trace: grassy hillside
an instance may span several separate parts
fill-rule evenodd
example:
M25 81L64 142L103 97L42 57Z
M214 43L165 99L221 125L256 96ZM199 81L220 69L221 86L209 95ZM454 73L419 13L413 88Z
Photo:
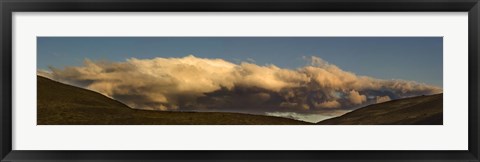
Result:
M443 125L443 94L435 94L437 95L424 96L402 99L371 105L355 110L341 116L319 122L318 124L329 125Z
M220 125L224 124L233 125L285 125L310 124L305 122L285 118L256 115L233 113L201 112L169 112L155 111L135 110L122 103L107 97L96 92L64 84L39 76L37 76L37 124L40 125L184 125L188 124L211 125Z

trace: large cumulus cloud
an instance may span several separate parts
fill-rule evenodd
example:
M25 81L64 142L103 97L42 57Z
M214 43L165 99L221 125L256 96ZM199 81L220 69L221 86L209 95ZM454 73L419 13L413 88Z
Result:
M42 71L39 75L43 75L58 81L83 87L96 91L115 99L119 100L136 109L169 110L222 111L228 111L254 113L277 112L311 113L336 109L347 110L357 108L364 105L413 96L433 94L442 92L441 88L411 81L397 80L383 80L365 76L360 76L344 70L317 57L306 58L310 61L306 66L296 69L288 69L280 68L274 65L259 65L252 63L253 61L237 64L220 59L198 58L191 55L181 58L128 59L124 62L108 62L86 60L83 66L67 67L61 69L51 68L49 72Z

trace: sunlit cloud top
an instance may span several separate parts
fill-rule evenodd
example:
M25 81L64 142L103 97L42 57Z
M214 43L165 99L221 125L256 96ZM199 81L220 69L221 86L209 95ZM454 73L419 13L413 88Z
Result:
M303 56L317 56L347 71L351 71L359 75L363 75L381 79L400 79L416 81L442 87L443 81L443 37L438 37L37 37L37 69L46 69L50 66L61 68L69 66L82 66L85 58L97 61L102 60L121 62L128 58L149 59L158 57L165 58L181 58L191 54L199 58L220 59L236 64L247 62L263 66L272 64L280 68L293 69L304 67L305 63Z

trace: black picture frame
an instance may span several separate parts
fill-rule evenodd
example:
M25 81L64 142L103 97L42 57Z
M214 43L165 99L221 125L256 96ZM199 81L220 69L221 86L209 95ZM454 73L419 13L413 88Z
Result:
M479 12L480 6L478 0L82 0L1 0L0 4L1 12L1 42L0 47L1 51L0 64L1 70L0 99L1 107L0 111L1 161L141 161L279 161L348 161L357 160L370 161L374 160L381 161L479 161L479 107L478 103L479 97L478 83L479 79L478 70L479 56ZM410 12L414 11L427 12L431 11L448 12L468 12L468 65L469 69L468 76L469 95L468 102L469 109L468 122L468 151L386 151L382 150L372 151L260 151L253 150L247 151L223 151L219 150L211 151L136 151L40 151L36 150L22 151L12 150L12 12L29 12L33 11L41 12L88 12L92 11L101 12L155 12L170 11L179 12L200 11L211 11L262 12L269 11L276 12L280 11L299 12L323 12L327 11L340 12Z

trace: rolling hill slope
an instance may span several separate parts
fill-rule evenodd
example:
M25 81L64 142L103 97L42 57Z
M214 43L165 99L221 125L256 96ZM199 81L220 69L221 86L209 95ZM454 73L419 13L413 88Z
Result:
M37 75L37 124L40 125L185 125L189 124L208 125L221 125L225 124L232 125L286 125L309 124L309 123L286 118L266 116L235 113L205 112L177 112L149 111L132 109L126 105L96 92L60 83Z
M370 105L345 114L341 116L321 121L317 124L328 125L443 125L443 94L437 94L435 95L414 97L390 101L382 103Z

